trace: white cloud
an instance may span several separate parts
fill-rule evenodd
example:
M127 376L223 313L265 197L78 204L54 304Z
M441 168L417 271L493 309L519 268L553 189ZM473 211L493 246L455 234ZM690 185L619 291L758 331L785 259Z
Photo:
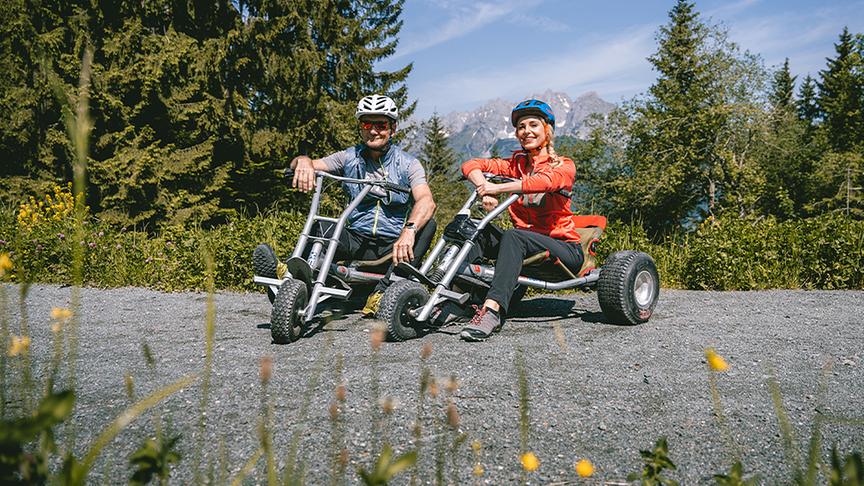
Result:
M769 66L782 64L783 60L788 57L793 74L810 72L812 74L825 67L825 58L835 55L830 46L837 41L843 27L848 25L851 32L858 32L864 25L864 3L846 4L842 8L834 7L813 8L806 11L784 12L769 16L737 20L729 23L730 39L743 48L760 54Z
M397 59L457 38L504 18L513 12L538 5L543 0L517 0L495 1L461 2L453 2L445 0L432 1L437 8L442 10L447 19L443 24L422 30L413 30L410 34L404 35L394 55L388 59Z
M434 102L444 112L483 102L495 97L517 98L549 89L566 90L575 95L591 90L598 91L601 96L619 96L634 92L635 85L647 88L651 78L650 66L646 59L655 49L653 38L655 25L632 28L612 38L599 39L593 43L568 52L553 53L542 59L529 63L519 62L518 69L509 67L506 60L502 60L503 66L464 73L453 73L438 79L431 79L417 87L414 92L422 105L425 99Z

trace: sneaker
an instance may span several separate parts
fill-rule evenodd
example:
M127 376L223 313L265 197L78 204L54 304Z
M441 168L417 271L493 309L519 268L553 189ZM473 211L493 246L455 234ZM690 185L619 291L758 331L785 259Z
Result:
M462 330L460 334L461 338L467 341L484 341L501 328L503 324L499 314L484 306L479 308L474 316L468 324Z
M380 303L383 293L377 291L370 294L363 309L361 310L361 314L365 317L374 317L377 313L379 309Z
M259 244L253 252L253 268L256 275L269 278L283 278L287 271L287 266L283 263L279 261L275 252L268 244Z

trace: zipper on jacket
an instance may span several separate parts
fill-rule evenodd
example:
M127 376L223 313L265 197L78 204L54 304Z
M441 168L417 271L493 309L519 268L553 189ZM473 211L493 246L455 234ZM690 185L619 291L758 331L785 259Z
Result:
M372 236L377 236L377 229L378 221L380 210L380 200L376 202L375 214L373 222L372 232Z

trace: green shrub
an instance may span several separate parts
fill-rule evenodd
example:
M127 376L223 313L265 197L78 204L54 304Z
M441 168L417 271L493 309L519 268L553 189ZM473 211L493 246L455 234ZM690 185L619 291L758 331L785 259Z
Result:
M798 286L799 266L794 264L793 259L799 252L795 244L796 237L789 225L777 223L773 218L756 222L733 218L709 219L698 229L690 240L690 246L685 271L685 284L688 288L718 290L749 290L771 288L792 288Z
M731 218L708 221L689 238L687 259L683 274L685 286L692 289L745 290L779 288L857 289L864 287L864 222L850 220L840 215L827 215L805 220L779 223L770 218L756 222Z
M789 224L796 227L800 249L800 258L796 261L800 268L800 285L805 288L834 289L864 289L864 221L855 221L835 213Z
M643 251L654 257L663 287L720 290L746 290L775 288L864 289L864 222L851 220L838 213L798 221L778 222L772 219L753 221L727 217L708 221L694 232L670 236L660 242L652 242L641 225L611 221L598 248L600 263L613 252L628 249ZM169 291L205 288L205 254L213 257L215 286L221 289L254 290L258 287L252 283L251 252L258 243L268 242L284 260L289 256L305 221L305 214L294 211L272 212L252 217L237 217L222 225L207 229L175 226L162 228L155 233L114 228L89 217L84 224L84 259L83 278L86 285L107 287L140 286ZM24 219L21 215L24 206L0 210L0 251L8 253L15 264L15 280L70 284L74 222L71 213L46 209L49 205L47 199L40 209L39 201L29 201ZM57 199L70 196L55 196L50 199L56 207ZM447 221L439 221L439 232L446 225Z

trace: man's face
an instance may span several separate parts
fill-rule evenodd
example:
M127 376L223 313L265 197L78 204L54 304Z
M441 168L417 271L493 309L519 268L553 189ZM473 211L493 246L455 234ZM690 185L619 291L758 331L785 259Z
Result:
M359 118L359 130L363 141L369 149L376 150L382 150L388 143L393 132L393 124L391 118L381 115L366 115Z

